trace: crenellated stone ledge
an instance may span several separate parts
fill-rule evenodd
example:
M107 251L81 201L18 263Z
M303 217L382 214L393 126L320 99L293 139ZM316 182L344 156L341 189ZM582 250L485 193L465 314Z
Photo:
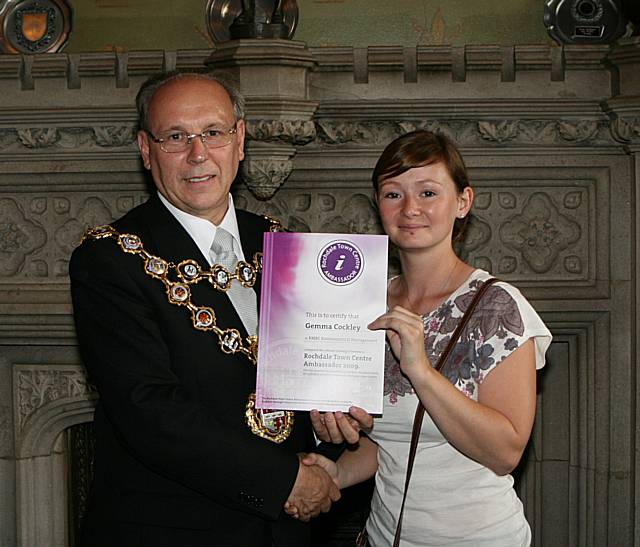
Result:
M607 57L625 62L636 53L637 44L622 44L620 51L605 45L583 46L567 45L563 46L547 45L490 46L480 45L452 46L447 45L404 47L400 46L338 47L306 47L301 43L297 43L299 51L295 59L317 72L350 72L357 83L367 83L369 74L388 71L403 72L405 82L416 82L418 73L427 72L449 72L453 82L465 82L469 72L492 71L499 73L503 82L515 82L518 72L533 71L547 72L551 81L563 81L566 71L579 70L601 70ZM165 69L203 67L207 61L214 64L219 57L220 68L229 68L229 62L220 55L226 50L237 50L242 60L260 61L275 58L280 62L278 40L268 40L266 45L251 44L252 55L246 59L244 46L250 42L242 40L225 44L216 50L185 50L77 53L73 54L61 53L30 55L0 55L0 80L17 80L22 91L32 91L41 79L63 79L70 90L81 90L86 79L108 78L117 89L129 88L133 81ZM287 48L291 48L292 41L283 41Z

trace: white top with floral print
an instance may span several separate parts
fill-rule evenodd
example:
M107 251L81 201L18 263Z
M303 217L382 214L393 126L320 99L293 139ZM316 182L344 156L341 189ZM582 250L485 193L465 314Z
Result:
M530 545L531 534L510 475L499 476L489 469L465 456L448 443L429 416L425 413L404 512L402 531L402 547L421 547L442 545L508 547ZM544 367L545 353L551 341L551 334L533 308L516 288L500 281L488 289L461 335L442 372L459 390L476 401L478 387L496 366L530 338L534 338L536 351L536 368ZM372 547L385 547L392 544L403 493L413 420L418 400L407 378L402 375L398 363L387 347L385 365L384 414L376 420L370 436L379 446L376 485L367 527ZM425 330L425 345L428 357L435 364L480 284L491 276L483 270L477 270L438 308L423 318Z

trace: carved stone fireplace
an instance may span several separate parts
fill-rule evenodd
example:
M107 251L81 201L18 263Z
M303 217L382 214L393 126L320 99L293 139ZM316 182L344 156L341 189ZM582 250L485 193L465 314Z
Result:
M148 186L136 153L133 99L141 81L163 68L209 65L232 72L248 100L248 151L235 192L238 205L279 218L293 230L379 232L371 197L369 175L379 152L394 136L421 126L445 132L461 145L477 195L471 229L463 252L470 262L520 286L553 331L554 341L540 379L538 414L534 433L524 461L519 488L537 545L628 545L640 540L637 495L637 346L637 189L640 178L640 40L634 38L609 46L428 47L310 48L298 41L244 40L226 43L213 52L197 50L0 57L0 445L0 546L53 547L68 545L65 430L91 419L96 395L88 385L76 347L68 293L67 262L85 227L110 222L146 198Z

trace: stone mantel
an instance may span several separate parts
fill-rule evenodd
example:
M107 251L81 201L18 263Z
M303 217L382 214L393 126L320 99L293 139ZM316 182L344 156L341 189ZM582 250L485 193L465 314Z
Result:
M234 196L240 207L278 217L294 231L380 232L368 178L383 145L403 132L424 127L451 135L462 148L477 194L464 257L519 286L547 321L555 337L541 381L536 429L518 488L534 530L535 545L629 545L640 540L640 488L633 480L640 472L633 456L638 438L634 402L640 394L636 377L637 286L638 194L640 179L640 37L605 46L528 46L308 47L302 42L275 40L240 40L212 50L143 51L25 56L0 55L0 440L0 547L64 546L64 481L64 428L91 419L96 395L86 382L77 350L68 292L68 257L87 226L109 223L145 199L151 186L137 156L134 96L146 77L163 69L220 66L235 76L247 98L247 153Z

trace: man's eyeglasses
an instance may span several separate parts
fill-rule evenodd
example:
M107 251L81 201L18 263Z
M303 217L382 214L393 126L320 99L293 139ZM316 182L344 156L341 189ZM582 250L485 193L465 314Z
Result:
M205 147L210 148L216 148L228 145L233 140L233 135L237 133L237 126L235 123L232 128L228 129L208 128L200 133L190 134L183 131L167 131L155 136L151 132L147 131L153 142L158 143L163 151L169 153L176 153L183 152L189 149L194 138L199 138Z

